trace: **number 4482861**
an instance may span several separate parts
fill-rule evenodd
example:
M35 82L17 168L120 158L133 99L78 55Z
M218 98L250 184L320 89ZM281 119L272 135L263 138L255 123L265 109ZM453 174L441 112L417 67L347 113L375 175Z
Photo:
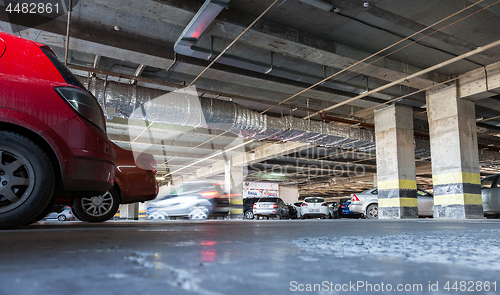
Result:
M50 3L18 3L14 5L10 2L6 8L6 12L11 13L34 14L42 14L46 13L48 14L55 13L59 13L59 3L54 4Z
M449 291L460 291L464 292L465 291L470 292L491 291L496 291L497 289L497 282L495 281L491 282L487 281L481 282L483 281L458 281L452 282L448 281L444 286L444 290Z

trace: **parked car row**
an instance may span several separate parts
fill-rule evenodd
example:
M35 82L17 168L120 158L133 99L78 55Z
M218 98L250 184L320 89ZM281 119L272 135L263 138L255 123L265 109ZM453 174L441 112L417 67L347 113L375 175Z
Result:
M107 138L104 114L96 99L71 72L67 67L58 60L52 50L47 46L6 33L0 32L0 84L2 88L0 97L0 228L10 228L33 223L42 219L51 212L55 203L71 204L73 214L82 220L100 222L111 218L118 208L118 204L154 198L157 192L157 185L155 177L156 165L151 155L146 154L136 157L132 169L126 169L120 162L130 162L132 152L123 152ZM145 181L144 186L138 188L135 176ZM140 172L134 168L145 170ZM144 163L146 167L140 167Z
M275 218L278 219L296 219L319 218L326 219L335 218L339 218L337 203L335 202L326 202L324 198L318 197L310 197L306 198L301 202L296 202L292 204L285 204L281 198L271 197L266 197L262 198L258 197L251 197L243 199L243 210L245 219Z
M486 177L481 180L481 194L484 214L486 218L500 218L500 174L497 174ZM377 188L372 188L363 192L354 194L351 195L349 209L353 212L361 215L368 219L374 219L378 218L378 192ZM418 213L419 217L433 217L434 205L433 195L430 193L421 189L417 189L417 193Z

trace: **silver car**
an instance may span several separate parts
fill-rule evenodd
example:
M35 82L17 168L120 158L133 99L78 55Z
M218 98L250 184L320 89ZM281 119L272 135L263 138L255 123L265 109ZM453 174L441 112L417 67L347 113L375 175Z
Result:
M284 202L281 198L273 197L265 197L259 199L253 206L254 219L258 220L260 216L268 218L271 217L275 217L279 219L289 218L288 208Z
M500 184L499 186L500 178L500 174L497 174L486 177L481 180L481 191L483 207L484 213L487 218L500 218Z
M64 221L74 219L74 217L71 211L71 208L67 206L61 207L63 206L55 206L53 209L54 211L48 214L45 218L46 219L57 219L60 221Z
M366 218L370 219L374 219L378 218L378 192L377 188L373 188L360 193L351 195L351 203L349 206L349 210L353 212L363 214ZM433 215L434 202L433 201L433 195L421 189L417 189L418 215L424 217L432 217Z

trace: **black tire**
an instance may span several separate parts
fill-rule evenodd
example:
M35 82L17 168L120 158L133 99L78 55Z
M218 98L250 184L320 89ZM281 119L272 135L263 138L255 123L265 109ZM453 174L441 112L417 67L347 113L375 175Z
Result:
M55 181L54 169L50 160L44 151L35 143L29 139L23 136L12 132L4 131L0 131L0 228L11 228L29 223L46 211L54 197Z
M59 215L58 218L59 221L66 221L66 219L67 219L65 215Z
M83 197L75 198L72 203L72 211L74 216L78 219L82 221L95 222L102 222L106 221L110 219L117 213L121 200L120 196L117 190L112 187L109 191L103 194L90 197Z
M378 204L372 204L367 207L365 217L368 219L378 219Z
M52 200L44 211L34 218L27 223L25 224L27 225L31 224L36 223L39 221L40 221L46 217L49 213L54 212L54 203L55 203L57 198L54 196L52 199Z
M253 219L254 219L254 215L252 210L247 210L245 213L245 218L250 220Z

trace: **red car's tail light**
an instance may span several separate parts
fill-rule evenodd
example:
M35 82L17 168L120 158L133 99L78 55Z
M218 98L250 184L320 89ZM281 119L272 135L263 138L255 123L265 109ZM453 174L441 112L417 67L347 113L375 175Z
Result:
M326 203L324 203L320 206L328 206L328 204Z
M143 167L138 167L140 168L151 171L155 175L157 175L157 165L156 161L153 157L149 157L145 158L144 157L140 158L139 161L137 161L141 163Z
M106 127L103 113L101 108L94 96L93 96L88 92L84 90L78 88L72 87L54 87L55 91L79 114L87 120L92 123L104 132L106 132Z
M279 206L275 203L274 205L273 203L273 209L277 209L278 207Z
M302 203L301 207L302 206L308 206L307 203Z
M354 194L352 194L351 200L352 202L357 201L359 201L359 198Z
M253 206L253 208L257 208L257 204L255 203Z
M207 198L216 198L218 196L218 192L216 191L206 191L201 193L202 197Z

